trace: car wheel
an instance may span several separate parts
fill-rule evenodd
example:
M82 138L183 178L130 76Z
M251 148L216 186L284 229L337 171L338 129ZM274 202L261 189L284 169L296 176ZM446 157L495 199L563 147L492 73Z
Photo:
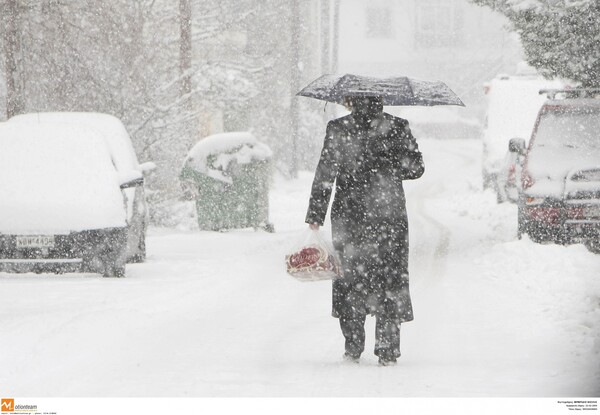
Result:
M589 240L585 242L585 245L587 249L591 252L596 254L600 254L600 239L596 240Z
M113 260L109 260L103 264L104 268L102 274L103 278L125 278L125 264L117 263Z
M119 258L115 258L113 253L111 256L107 252L99 255L91 255L85 258L84 259L82 265L82 271L88 273L97 273L106 278L121 278L125 277L125 264L123 260Z
M103 273L103 264L101 260L98 256L92 255L85 255L82 261L81 271L85 273Z
M140 239L138 243L138 249L136 253L128 259L129 264L130 263L141 263L145 262L146 258L146 249L145 238L145 234L144 232L141 236L140 234Z
M103 256L102 261L102 276L105 278L125 278L125 258L120 255L115 255L114 251L111 255Z

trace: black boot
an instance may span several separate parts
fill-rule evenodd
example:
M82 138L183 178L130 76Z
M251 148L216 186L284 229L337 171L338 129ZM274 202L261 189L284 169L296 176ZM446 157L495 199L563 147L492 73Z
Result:
M399 356L400 358L400 325L396 319L389 319L381 316L377 316L376 327L376 338L375 355L379 356L379 365L386 366L395 365Z
M345 356L357 361L364 350L365 338L365 332L364 327L365 321L365 317L354 319L349 319L341 316L339 319L341 329L345 339Z
M397 364L397 360L395 357L391 356L379 356L378 364L381 366L392 366Z

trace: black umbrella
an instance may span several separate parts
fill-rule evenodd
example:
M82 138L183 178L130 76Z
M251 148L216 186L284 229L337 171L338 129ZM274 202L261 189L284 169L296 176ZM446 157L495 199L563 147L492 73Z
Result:
M378 78L348 74L342 76L336 75L324 75L315 80L299 92L297 95L309 97L344 105L344 97L378 96L382 98L383 105L398 106L409 106L464 105L460 98L444 83L440 81L425 81L407 77Z

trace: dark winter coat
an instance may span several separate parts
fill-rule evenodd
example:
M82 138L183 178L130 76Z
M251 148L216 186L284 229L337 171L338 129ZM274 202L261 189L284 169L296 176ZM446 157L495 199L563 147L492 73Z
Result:
M328 125L324 145L313 182L306 222L323 225L332 192L335 186L335 195L331 210L333 243L342 260L344 276L333 281L333 316L345 318L357 318L366 314L373 314L386 317L400 322L411 321L413 317L408 278L408 224L402 180L419 178L425 172L422 156L406 120L392 116L381 111L365 120L354 114L331 121Z

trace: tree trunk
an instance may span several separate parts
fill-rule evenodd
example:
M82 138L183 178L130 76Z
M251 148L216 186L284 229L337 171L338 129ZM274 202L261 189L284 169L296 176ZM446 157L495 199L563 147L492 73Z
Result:
M5 60L7 99L6 105L7 115L7 119L22 112L23 108L21 89L18 77L17 58L18 51L20 50L20 40L18 32L18 19L19 15L17 3L17 0L6 0L6 18L5 40L4 44L5 50Z
M292 0L291 9L291 80L290 84L291 88L291 103L290 107L291 127L291 139L292 137L290 168L291 177L296 178L298 173L298 160L299 118L299 108L298 101L296 94L299 88L301 75L300 70L301 63L300 48L300 21L299 0Z
M192 62L192 32L191 25L192 19L191 0L180 0L179 4L180 18L180 84L180 92L181 96L185 96L191 94L192 88L191 74Z
M322 74L330 73L329 72L331 69L330 60L331 62L331 27L330 22L331 0L321 0L321 68Z
M339 28L340 0L334 0L333 28L332 54L331 67L333 73L337 73L339 64Z

